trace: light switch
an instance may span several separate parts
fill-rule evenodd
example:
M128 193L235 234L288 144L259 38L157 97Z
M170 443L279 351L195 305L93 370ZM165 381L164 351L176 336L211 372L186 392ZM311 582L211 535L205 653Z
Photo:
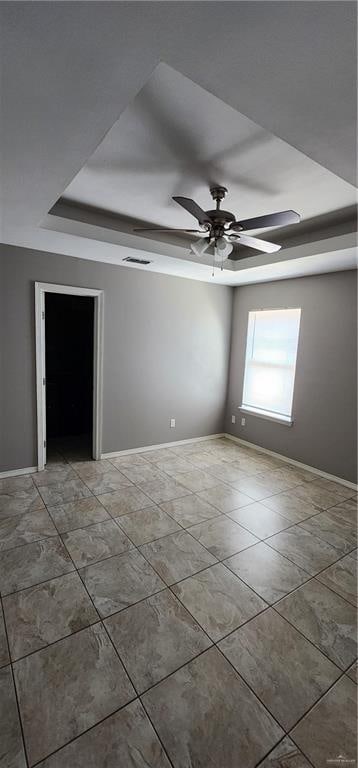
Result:
M171 418L170 421L170 428L175 428L176 424L176 422L175 418Z

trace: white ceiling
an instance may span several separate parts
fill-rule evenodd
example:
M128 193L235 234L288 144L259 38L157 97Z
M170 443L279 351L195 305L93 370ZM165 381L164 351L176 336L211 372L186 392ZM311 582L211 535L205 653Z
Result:
M132 103L128 106L63 194L66 200L98 207L114 213L169 227L195 227L196 221L171 199L174 194L194 197L205 210L215 207L209 192L210 185L221 184L230 190L223 207L233 211L241 218L289 208L297 209L304 220L355 203L354 187L235 110L162 62Z
M354 203L354 189L349 185L355 168L355 4L350 2L205 2L63 3L41 2L0 4L4 30L2 190L7 192L2 208L2 241L80 257L121 263L125 254L153 254L153 269L208 280L204 266L188 260L187 244L132 237L128 220L120 230L46 215L59 197L158 225L191 226L190 217L170 200L173 194L192 196L205 208L212 207L207 188L211 182L223 183L230 188L225 207L243 217L293 207L307 219ZM303 256L309 271L315 258L317 271L353 267L352 240L342 240L329 247L326 261L314 243L311 254ZM267 278L267 256L246 259L235 272L227 271L216 279L231 284ZM293 258L299 271L297 247L281 251L279 260L272 260L272 277L288 276L288 264Z

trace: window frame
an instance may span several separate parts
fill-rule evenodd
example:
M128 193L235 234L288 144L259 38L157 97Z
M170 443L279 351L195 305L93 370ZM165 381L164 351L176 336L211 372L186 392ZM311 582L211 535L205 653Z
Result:
M301 329L302 307L293 306L295 307L263 307L255 309L249 309L247 313L246 338L243 376L242 381L242 389L240 411L268 421L275 422L288 426L292 426L294 422L294 411L295 389L297 362ZM296 352L293 374L293 386L291 407L291 411L290 415L281 414L279 413L243 403L245 381L245 377L247 366L247 355L250 314L256 314L262 312L269 312L284 311L286 310L294 310L299 311L299 324L298 328ZM286 366L277 366L281 368Z

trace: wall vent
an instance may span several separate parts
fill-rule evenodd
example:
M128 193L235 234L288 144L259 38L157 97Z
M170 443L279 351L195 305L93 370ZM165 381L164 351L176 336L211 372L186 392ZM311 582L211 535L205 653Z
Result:
M129 263L144 265L147 265L151 263L151 261L143 259L141 259L133 257L126 257L122 260Z

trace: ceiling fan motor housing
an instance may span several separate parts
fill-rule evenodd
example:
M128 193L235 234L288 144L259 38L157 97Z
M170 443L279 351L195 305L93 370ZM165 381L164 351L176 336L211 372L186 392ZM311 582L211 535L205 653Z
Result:
M235 221L235 216L230 212L220 209L220 204L227 193L227 189L222 186L215 186L210 189L211 195L217 204L216 209L206 211L211 223L211 227L213 235L216 238L223 237L225 230L225 226Z

